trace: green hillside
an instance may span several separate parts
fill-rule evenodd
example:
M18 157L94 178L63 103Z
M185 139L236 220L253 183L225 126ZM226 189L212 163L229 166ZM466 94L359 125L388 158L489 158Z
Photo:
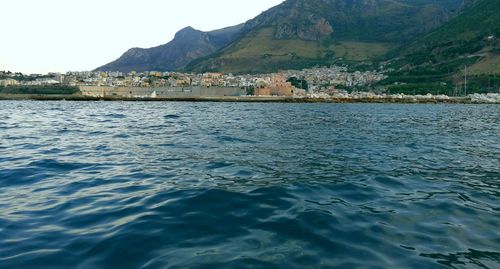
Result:
M401 86L392 86L393 91L399 88L416 88L417 84L426 87L430 85L440 85L441 90L449 92L462 87L464 82L465 66L468 66L469 82L469 89L473 91L494 91L500 87L500 45L498 37L500 37L500 2L496 0L478 0L471 4L458 15L442 26L407 46L392 52L392 56L397 56L396 60L392 61L390 65L397 70L390 74L390 78L382 83L387 85L397 83Z

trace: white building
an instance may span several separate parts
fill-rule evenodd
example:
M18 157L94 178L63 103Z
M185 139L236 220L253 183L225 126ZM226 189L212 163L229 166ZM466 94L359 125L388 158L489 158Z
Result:
M9 79L0 80L0 86L5 86L3 87L10 86L14 86L19 85L19 82L16 80L8 78Z

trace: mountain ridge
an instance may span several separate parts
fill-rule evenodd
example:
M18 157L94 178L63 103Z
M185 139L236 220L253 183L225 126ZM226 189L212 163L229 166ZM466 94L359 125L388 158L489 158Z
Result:
M162 45L150 48L132 48L125 52L121 57L114 61L96 69L96 71L120 71L124 72L137 71L139 72L157 70L157 71L170 70L174 70L182 67L194 59L211 54L229 43L233 38L236 33L238 33L243 25L232 26L206 32L201 31L189 26L184 28L177 32L171 41Z
M239 73L257 73L272 72L282 69L297 69L318 65L329 65L340 60L349 63L386 60L389 56L395 58L408 55L407 49L455 18L464 10L478 2L496 0L444 0L440 1L426 0L288 0L265 11L247 22L234 26L208 32L203 32L190 27L184 28L177 32L173 40L163 45L149 49L133 48L129 50L117 60L101 67L96 70L141 71L151 70L160 71L171 71L178 70L190 72L217 71Z

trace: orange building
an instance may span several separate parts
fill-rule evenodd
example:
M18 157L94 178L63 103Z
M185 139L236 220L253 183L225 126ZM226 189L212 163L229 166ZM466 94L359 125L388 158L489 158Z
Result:
M271 76L271 81L269 85L261 87L256 88L255 91L255 95L258 96L291 96L292 94L292 87L291 83L287 82L285 78L281 75L276 75Z

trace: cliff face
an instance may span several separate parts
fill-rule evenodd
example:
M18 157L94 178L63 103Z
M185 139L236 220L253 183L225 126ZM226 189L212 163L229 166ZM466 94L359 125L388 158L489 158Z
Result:
M328 36L335 32L334 37L340 38L347 37L369 40L399 42L414 39L414 35L425 33L443 23L461 7L462 0L444 0L440 1L430 0L288 0L245 23L242 32L248 32L262 26L274 26L276 33L275 38L288 38L297 37L307 40L316 40L320 37Z
M209 32L202 32L191 27L187 27L179 31L171 42L160 46L147 49L137 48L133 48L124 53L120 58L110 63L96 69L100 71L117 71L128 72L133 70L138 72L150 70L156 70L160 71L167 70L175 70L183 67L191 61L198 58L211 54L229 43L240 30L243 25L239 25Z
M289 39L295 37L295 36L303 40L316 41L322 37L326 37L333 33L333 28L327 20L320 17L312 16L300 23L283 23L276 25L274 37L277 39Z

